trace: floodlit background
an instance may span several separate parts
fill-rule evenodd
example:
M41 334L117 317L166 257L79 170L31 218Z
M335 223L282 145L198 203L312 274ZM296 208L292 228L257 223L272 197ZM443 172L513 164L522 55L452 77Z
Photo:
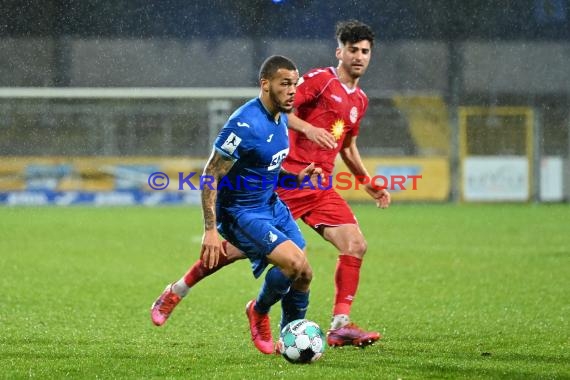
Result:
M570 122L570 14L567 0L483 1L303 1L299 0L187 1L177 0L155 1L0 1L0 202L9 204L80 203L141 203L150 195L146 179L151 172L161 170L173 175L201 169L215 135L233 109L256 93L258 65L271 53L292 57L302 71L335 64L334 23L354 17L374 27L377 38L370 67L360 84L371 100L358 143L371 173L383 175L423 175L417 190L393 188L397 201L567 201L570 196L569 170ZM196 202L196 195L178 194L175 189L154 196L154 203ZM366 199L362 192L350 191L345 194L349 199ZM77 194L61 200L70 190ZM108 193L98 199L97 191Z

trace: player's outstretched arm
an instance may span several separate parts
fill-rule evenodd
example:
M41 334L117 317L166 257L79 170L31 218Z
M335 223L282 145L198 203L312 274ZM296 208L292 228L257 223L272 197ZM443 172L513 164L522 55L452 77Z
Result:
M214 149L205 167L203 174L213 179L211 186L205 185L202 190L201 197L202 206L204 221L204 232L200 254L205 266L211 269L218 264L220 253L225 255L216 227L216 213L217 185L222 177L226 175L233 165L233 160L220 154Z
M346 135L344 142L343 147L340 151L341 157L353 175L364 184L366 192L375 200L377 207L384 209L390 205L391 201L390 193L385 189L370 183L371 178L364 165L360 156L358 148L356 144L356 136Z
M315 143L324 148L333 149L337 147L336 141L332 134L324 129L315 127L311 124L301 119L297 116L293 114L288 114L288 127L291 129L303 134L311 141Z
M381 188L368 183L365 185L365 189L367 192L376 202L377 207L384 209L390 206L391 200L391 196L389 192L385 188Z

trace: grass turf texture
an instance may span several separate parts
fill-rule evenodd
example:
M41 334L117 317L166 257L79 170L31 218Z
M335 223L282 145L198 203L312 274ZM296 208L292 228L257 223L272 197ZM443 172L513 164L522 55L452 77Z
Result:
M247 261L238 262L197 285L178 307L167 324L159 329L151 325L148 308L169 281L176 280L197 257L202 232L200 208L0 208L0 378L87 378L301 378L569 378L570 262L570 236L568 229L570 207L562 205L468 205L394 205L388 210L377 210L370 205L353 206L369 244L352 318L364 327L380 329L385 338L378 344L363 350L355 348L328 349L321 361L309 366L290 365L281 357L260 355L251 343L243 306L256 294L261 282L252 278ZM314 273L310 308L307 316L327 329L332 305L336 251L303 225ZM276 336L280 309L275 307L271 314Z

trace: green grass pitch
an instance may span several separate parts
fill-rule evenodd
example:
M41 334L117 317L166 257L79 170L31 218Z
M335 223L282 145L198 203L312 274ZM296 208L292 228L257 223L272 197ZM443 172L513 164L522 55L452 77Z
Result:
M361 275L360 289L353 306L352 319L364 327L378 329L385 336L380 343L365 349L352 348L328 349L322 359L313 365L291 365L279 356L262 356L251 344L243 306L256 294L261 282L252 277L246 260L233 265L197 285L175 311L166 325L160 328L151 325L148 308L167 283L179 278L198 256L202 228L200 208L185 207L142 208L0 208L0 378L145 378L332 379L519 378L570 378L570 209L569 205L393 205L389 210L378 210L371 205L353 206L369 244ZM336 251L327 243L303 225L314 275L308 318L327 328L330 319ZM280 308L274 308L271 315L276 336Z

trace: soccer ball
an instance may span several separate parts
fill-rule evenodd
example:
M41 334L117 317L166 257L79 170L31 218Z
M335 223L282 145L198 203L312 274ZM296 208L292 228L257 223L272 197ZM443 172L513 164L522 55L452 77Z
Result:
M301 364L314 362L322 356L326 346L326 341L323 333L319 326L314 322L304 319L298 319L291 322L284 327L280 333L280 337L277 343L277 349L288 362Z

